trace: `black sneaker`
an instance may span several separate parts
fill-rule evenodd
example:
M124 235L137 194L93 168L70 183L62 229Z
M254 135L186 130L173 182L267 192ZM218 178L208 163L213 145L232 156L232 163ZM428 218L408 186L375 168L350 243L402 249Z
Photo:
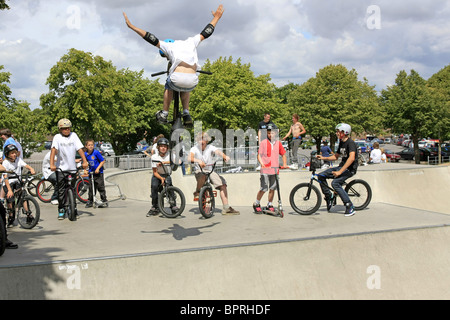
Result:
M326 207L327 205L327 211L330 211L333 205L334 199L333 200L334 196L332 195L329 197L325 197Z
M253 207L255 213L260 214L262 213L262 209L260 205L261 204L257 204L255 203L254 202Z
M14 243L7 239L6 241L6 245L5 248L8 249L17 249L18 247L18 245Z
M85 208L89 208L93 207L93 202L88 201L90 202L86 203Z
M355 210L354 207L352 203L347 203L346 205L345 203L346 210L344 216L349 217L349 216L353 216L355 214Z
M193 125L193 121L190 115L191 114L183 114L183 122L184 126L189 127Z
M164 114L163 110L161 110L156 113L156 118L158 122L163 123L168 123L168 114Z

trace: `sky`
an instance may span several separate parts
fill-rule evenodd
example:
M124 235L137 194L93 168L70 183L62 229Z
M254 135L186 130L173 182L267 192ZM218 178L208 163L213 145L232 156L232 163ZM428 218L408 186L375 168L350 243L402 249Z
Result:
M11 9L0 11L0 65L4 66L3 72L10 72L12 96L18 100L30 102L31 110L39 106L39 97L49 91L46 81L51 68L72 48L93 53L113 62L117 69L144 70L144 77L151 79L149 74L166 69L166 61L160 57L157 49L146 42L126 26L122 12L126 13L133 24L156 35L161 40L169 38L183 40L202 31L212 18L212 13L222 2L225 11L212 36L201 43L198 49L200 65L207 59L214 61L221 57L232 57L250 65L255 75L270 74L273 83L280 87L289 83L302 84L327 65L342 64L350 70L355 68L361 80L365 77L378 92L393 84L398 73L402 70L409 72L413 69L427 79L450 63L450 1L442 0L196 0L81 0L77 1L61 0L11 0L7 2Z

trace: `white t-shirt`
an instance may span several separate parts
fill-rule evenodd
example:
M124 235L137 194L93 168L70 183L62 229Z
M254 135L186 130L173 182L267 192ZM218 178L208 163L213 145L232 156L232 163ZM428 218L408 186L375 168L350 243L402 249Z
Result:
M218 149L214 146L210 144L206 146L204 151L201 150L201 148L200 144L196 144L195 146L190 149L190 153L194 153L194 158L203 161L207 166L203 168L203 171L208 171L208 172L212 170L212 165L214 161L215 154ZM195 162L196 170L200 170L199 164Z
M50 168L50 157L51 151L45 155L45 156L43 160L42 167L43 176L46 180L53 172ZM57 157L55 157L55 162L57 161Z
M75 132L71 132L69 136L66 137L60 134L55 135L51 147L57 149L57 158L56 167L64 171L75 171L77 167L75 160L76 153L83 148L83 145Z
M160 50L164 52L169 59L172 64L171 68L169 71L169 75L171 75L180 63L184 62L192 66L197 65L197 69L199 69L198 62L197 48L201 41L200 34L198 34L185 40L176 40L172 43L160 41Z
M372 161L372 163L381 163L381 150L379 149L373 149L370 154L370 157Z
M26 166L27 164L20 158L16 158L15 162L10 162L9 160L5 159L2 164L5 167L6 171L14 171L16 174L20 176L22 172L22 168ZM8 177L9 183L17 182L18 180L16 177L9 179L9 176L11 176L11 174L4 174L4 177Z
M162 157L159 152L160 151L156 151L151 157L152 163L152 168L157 168L157 172L161 175L171 174L171 167L170 165L166 165L162 164L165 166L165 172L163 166L159 166L160 163L154 161L167 162L170 160L170 153L168 152L167 151L164 157Z

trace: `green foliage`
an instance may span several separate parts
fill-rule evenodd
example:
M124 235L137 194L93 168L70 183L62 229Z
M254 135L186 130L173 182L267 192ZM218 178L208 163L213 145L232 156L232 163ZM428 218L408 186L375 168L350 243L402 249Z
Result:
M51 91L41 96L41 105L45 113L49 115L48 129L55 133L57 132L56 124L59 119L68 117L72 122L76 133L83 139L91 138L97 140L106 140L111 142L116 153L120 155L135 148L136 143L151 130L162 130L155 120L154 113L162 106L163 88L157 81L150 81L142 77L143 71L117 70L111 63L106 61L101 57L75 49L71 49L51 69L47 82Z
M220 130L224 135L226 129L243 129L252 128L256 130L259 122L263 120L263 116L265 112L271 113L273 121L283 130L289 130L290 115L287 109L281 108L277 98L275 85L270 82L270 75L263 75L256 77L250 69L250 64L242 64L240 59L233 63L232 58L220 58L213 63L207 60L203 67L204 70L213 72L213 75L200 75L199 84L191 96L190 109L195 120L202 121L204 130L214 128Z
M441 139L441 141L450 139L450 64L435 74L427 81L427 85L430 89L433 96L435 107L434 111L437 116L436 123L432 128L433 136L437 137Z
M370 86L366 79L359 81L355 70L348 70L342 65L330 65L318 71L315 77L310 79L302 85L295 89L288 97L288 101L292 108L296 109L308 134L314 137L319 145L322 136L330 136L332 147L335 140L335 127L337 123L344 122L349 123L352 127L352 131L356 133L361 133L379 130L380 117L377 97L374 87Z

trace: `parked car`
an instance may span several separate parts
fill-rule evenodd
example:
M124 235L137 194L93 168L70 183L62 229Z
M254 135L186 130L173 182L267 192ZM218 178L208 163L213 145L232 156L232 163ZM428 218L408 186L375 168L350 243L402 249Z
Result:
M388 144L392 143L392 142L391 138L385 138L384 140L384 144Z
M109 143L103 143L100 147L103 151L105 156L110 156L115 154L114 150L113 149L111 144Z
M450 156L450 147L441 147L441 156L445 157ZM429 149L437 154L438 154L438 148L436 147L429 147L431 148L427 148Z
M398 161L402 158L401 157L400 155L389 150L385 150L386 157L389 162L400 162Z
M414 148L406 148L398 153L398 155L400 155L402 159L407 160L414 160L415 156ZM430 157L437 156L437 153L434 152L426 148L419 148L420 154L420 161L427 161L429 156Z
M372 147L366 141L360 140L356 140L355 142L357 147L360 151L362 153L370 152L372 149Z

